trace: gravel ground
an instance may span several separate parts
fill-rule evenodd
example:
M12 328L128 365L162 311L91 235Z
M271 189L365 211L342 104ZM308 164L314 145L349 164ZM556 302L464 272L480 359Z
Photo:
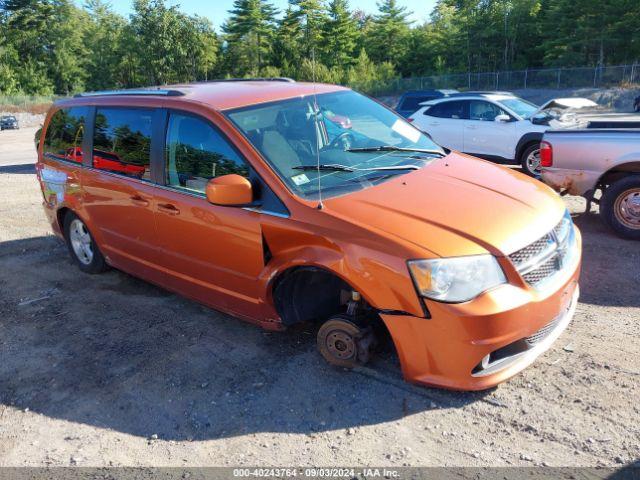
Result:
M41 196L33 172L33 128L0 133L0 312L0 466L210 466L239 465L538 466L623 466L640 459L639 394L640 244L615 238L601 223L595 212L575 216L585 242L581 300L574 321L558 342L531 367L507 383L483 393L458 393L403 384L394 355L384 355L359 372L340 371L325 364L315 350L313 331L304 328L275 335L169 293L115 270L99 276L82 275L70 261L63 244L49 233L41 208ZM571 212L583 212L584 201L567 197Z

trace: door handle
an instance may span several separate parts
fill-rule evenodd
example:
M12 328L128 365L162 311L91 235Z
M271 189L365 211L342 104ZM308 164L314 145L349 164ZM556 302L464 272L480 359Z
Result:
M467 126L466 127L466 128L472 130L476 130L478 127L474 125L469 125Z
M432 126L437 126L441 124L438 122L432 122L428 124Z
M149 205L149 201L143 197L139 195L135 195L131 197L131 201L135 204L142 206L147 206Z
M181 212L178 208L171 204L159 204L158 206L158 210L162 211L164 213L171 215L177 215Z

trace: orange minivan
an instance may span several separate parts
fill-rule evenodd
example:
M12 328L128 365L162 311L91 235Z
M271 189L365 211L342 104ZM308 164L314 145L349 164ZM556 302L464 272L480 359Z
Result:
M349 368L366 362L381 335L390 334L407 381L455 389L476 390L491 387L521 371L556 340L571 320L577 304L581 249L580 235L559 196L543 184L513 170L442 148L384 105L344 87L276 79L218 81L144 89L89 93L55 103L48 114L38 148L37 174L43 191L45 211L54 231L66 241L71 255L83 273L99 273L111 266L272 331L303 322L316 322L319 351L330 363Z

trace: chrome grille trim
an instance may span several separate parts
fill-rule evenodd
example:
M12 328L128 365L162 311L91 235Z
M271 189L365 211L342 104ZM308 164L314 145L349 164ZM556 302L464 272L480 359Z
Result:
M572 256L572 250L575 246L575 234L573 228L573 223L567 212L561 220L551 231L532 243L508 256L524 280L534 288L541 288L546 281L551 279L565 268L568 259Z

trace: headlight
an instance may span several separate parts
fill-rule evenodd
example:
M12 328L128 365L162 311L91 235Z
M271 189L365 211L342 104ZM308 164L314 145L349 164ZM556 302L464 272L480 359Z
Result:
M568 210L566 209L562 219L556 228L555 231L557 238L558 244L563 245L573 230L573 223L572 218Z
M410 272L420 295L435 300L454 303L464 302L473 299L483 292L506 282L505 276L495 257L491 255L478 255L474 256L457 257L427 260L413 260L408 262Z

